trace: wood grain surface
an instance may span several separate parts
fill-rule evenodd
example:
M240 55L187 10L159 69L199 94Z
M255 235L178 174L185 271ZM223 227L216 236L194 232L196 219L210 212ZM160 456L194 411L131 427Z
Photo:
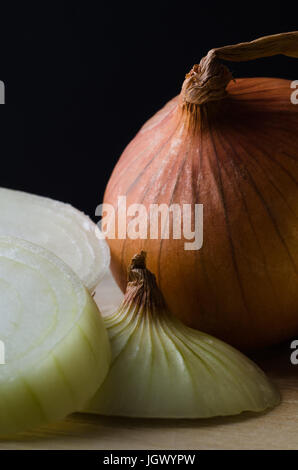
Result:
M290 361L291 350L289 341L281 346L258 354L252 357L263 369L279 387L282 395L282 403L275 409L263 414L246 413L237 417L202 420L155 420L112 418L83 414L75 414L58 423L30 432L23 433L12 439L5 438L0 441L0 449L103 449L107 450L122 449L169 449L173 450L190 449L298 449L298 365L294 366ZM114 309L123 296L108 276L102 283L96 294L96 299L104 314Z

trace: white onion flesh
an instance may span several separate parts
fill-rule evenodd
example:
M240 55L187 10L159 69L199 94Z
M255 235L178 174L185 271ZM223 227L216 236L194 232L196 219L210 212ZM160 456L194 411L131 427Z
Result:
M0 364L0 435L7 435L58 419L81 408L91 398L106 376L110 361L110 347L104 325L97 306L85 287L71 269L53 254L42 248L27 242L9 237L0 237L0 340L5 344L5 364Z
M207 418L217 416L234 415L246 411L259 412L278 405L280 398L278 392L258 366L232 347L213 337L185 326L177 320L162 312L158 315L153 315L148 311L138 311L137 307L131 308L123 305L112 313L115 303L113 299L122 297L110 273L97 288L95 299L107 314L104 319L112 346L112 362L110 370L103 384L88 405L85 411L105 415L156 418ZM105 291L109 292L110 301L104 299Z
M105 240L99 238L99 229L87 216L70 205L47 198L4 188L0 188L0 236L11 236L20 238L39 245L51 251L68 264L79 277L90 292L94 290L108 268L110 260L109 249Z
M118 309L121 304L123 300L124 295L114 279L110 269L108 269L100 283L97 287L95 292L94 299L98 306L103 316L104 317L114 313Z

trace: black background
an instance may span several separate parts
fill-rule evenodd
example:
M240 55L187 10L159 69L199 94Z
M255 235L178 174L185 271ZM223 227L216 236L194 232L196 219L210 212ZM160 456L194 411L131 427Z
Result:
M293 2L258 2L255 6L250 2L238 2L238 6L223 2L190 1L172 2L103 2L98 1L20 2L11 1L7 7L1 3L0 22L0 78L6 84L6 105L0 108L0 141L1 171L0 185L32 192L70 202L93 217L95 208L102 200L105 186L112 170L122 151L143 123L167 101L179 92L185 73L213 47L254 39L259 36L298 29L298 6ZM274 76L298 80L298 60L282 57L257 60L253 63L229 64L235 76Z

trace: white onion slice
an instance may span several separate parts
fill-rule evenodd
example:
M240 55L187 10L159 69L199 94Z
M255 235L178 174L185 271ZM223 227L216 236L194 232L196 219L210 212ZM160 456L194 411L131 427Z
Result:
M108 269L100 283L97 287L95 293L94 297L93 297L99 308L103 317L107 316L114 313L119 307L123 300L124 295L114 279L114 278L110 269Z
M90 292L94 290L108 268L110 260L109 248L105 240L98 237L99 229L87 216L70 205L43 197L4 188L0 188L0 235L17 237L39 245L51 251L68 264L79 277Z
M54 255L43 248L24 241L8 237L0 237L0 340L5 344L5 364L0 364L0 434L10 434L64 417L68 414L81 408L94 393L106 376L110 361L110 347L103 321L97 307L90 294L70 268Z

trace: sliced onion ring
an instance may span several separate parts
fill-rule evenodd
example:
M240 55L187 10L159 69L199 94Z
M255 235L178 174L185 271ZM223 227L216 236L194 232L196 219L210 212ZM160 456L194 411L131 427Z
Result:
M109 248L105 240L101 238L99 229L87 216L70 205L47 198L4 188L0 188L0 235L17 237L39 245L51 251L69 265L80 278L89 291L93 291L107 270L110 260Z
M8 435L61 418L79 409L91 398L106 376L110 361L110 347L103 321L96 305L91 296L72 270L53 254L36 245L10 237L0 237L0 339L5 347L5 364L0 364L0 435Z

